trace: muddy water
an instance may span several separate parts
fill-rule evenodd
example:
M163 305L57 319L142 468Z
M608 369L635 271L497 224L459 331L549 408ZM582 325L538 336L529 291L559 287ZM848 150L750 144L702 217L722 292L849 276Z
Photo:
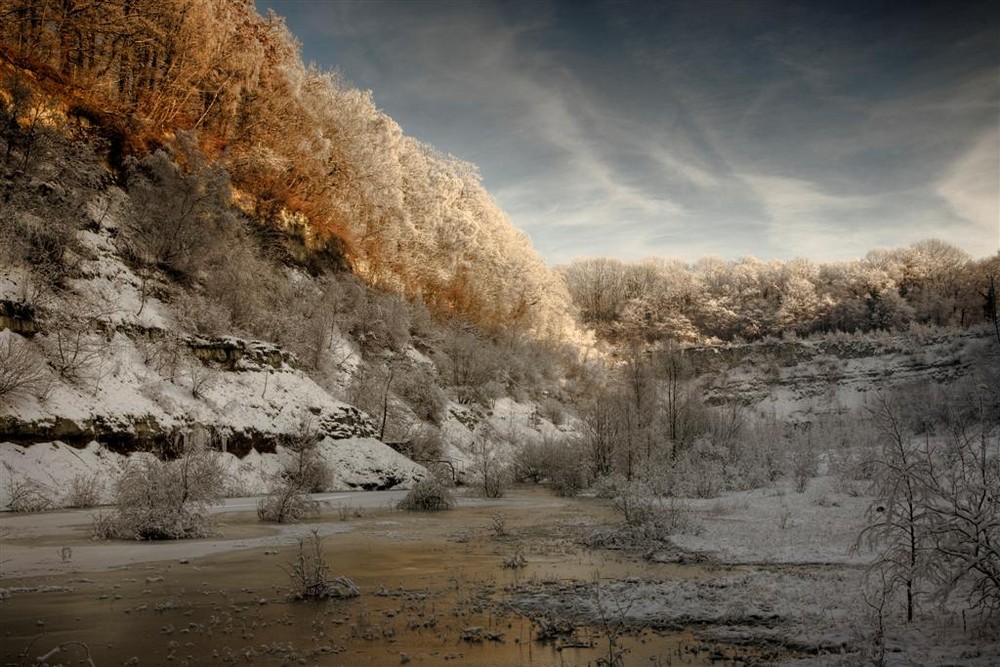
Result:
M49 660L71 664L89 654L97 665L136 664L523 665L595 665L612 650L624 651L625 665L742 664L739 649L702 646L691 632L629 634L608 642L616 628L581 628L555 641L538 641L536 627L529 619L506 610L504 602L520 583L595 579L697 577L706 573L692 566L646 564L608 552L595 552L579 546L578 538L594 524L607 518L601 505L584 501L561 501L534 492L520 495L521 502L508 507L461 509L434 515L381 511L350 520L351 531L325 537L322 547L334 574L350 577L363 593L359 598L313 603L287 602L290 584L287 572L298 548L248 549L182 562L149 563L111 571L3 582L13 592L0 605L0 663L26 664L64 642L79 642ZM256 523L250 514L228 516L224 536L246 535ZM513 570L503 565L522 556L526 565Z

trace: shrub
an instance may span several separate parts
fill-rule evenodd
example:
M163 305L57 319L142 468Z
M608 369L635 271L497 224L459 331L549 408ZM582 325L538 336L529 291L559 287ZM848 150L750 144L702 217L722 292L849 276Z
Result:
M71 480L70 489L66 497L65 506L69 508L88 508L96 506L100 503L103 486L99 478L97 473L89 475L83 474L78 474Z
M679 456L674 467L673 476L677 491L683 495L705 498L716 498L725 488L727 482L726 465L729 451L725 446L720 445L706 437L699 439Z
M414 362L408 362L399 364L393 388L394 393L409 406L419 420L440 426L444 418L447 400L441 389L435 385L436 378L432 370L425 364Z
M55 506L48 489L38 482L32 479L12 479L8 486L8 506L11 511L22 513L30 513L47 511Z
M49 381L43 358L32 349L29 343L16 334L3 329L0 333L0 404L8 397L26 393L41 393Z
M259 501L257 507L257 513L260 520L267 522L286 523L317 515L319 514L319 504L308 497L301 488L285 478L272 488L270 493Z
M484 431L476 433L471 447L472 463L469 469L469 477L472 488L478 493L487 498L502 498L510 481L511 471L500 451L501 447L494 434Z
M834 451L829 456L828 471L833 477L833 488L835 492L855 497L863 495L871 484L872 476L872 465L868 462L863 461L860 454L848 450Z
M230 196L228 177L222 166L210 164L197 150L193 135L178 134L173 146L177 156L186 162L189 168L187 174L174 160L174 156L162 149L139 160L130 161L127 166L127 187L132 203L131 227L134 235L142 245L148 261L180 278L190 280L206 269L235 226L232 214L227 209Z
M292 456L285 466L283 473L289 484L302 492L322 492L329 488L332 478L332 472L319 450L319 446L323 436L311 414L306 414L301 418L295 433L283 437L283 443Z
M314 529L310 537L299 540L299 549L296 560L290 565L291 592L288 598L294 601L305 600L318 600L357 597L361 593L350 579L343 577L330 577L330 568L326 562L322 547L322 541Z
M545 398L539 403L538 410L539 415L546 419L556 426L560 426L564 424L566 420L566 412L564 407L560 402L553 398Z
M585 457L575 456L573 450L567 450L561 465L557 466L548 477L551 488L558 497L573 497L577 495L588 485L588 474Z
M418 481L398 505L399 509L428 511L451 510L455 504L455 499L450 489L438 478L431 476Z
M516 449L512 463L512 470L515 480L520 483L527 482L538 484L552 467L551 460L554 454L549 442L533 438L525 441Z
M685 503L674 497L665 497L656 492L655 484L638 479L628 480L620 476L615 476L604 483L606 492L613 494L611 500L612 506L623 520L624 525L611 536L610 541L616 544L629 547L645 546L662 542L671 535L681 532L698 531L698 526ZM608 542L606 535L601 541Z
M149 540L195 538L209 535L211 526L207 506L220 501L223 491L223 473L215 453L208 450L199 443L185 448L181 457L171 461L162 461L150 455L132 456L116 486L115 495L116 508L108 515L96 517L92 533L96 539L124 539Z
M799 493L803 493L806 489L810 480L818 474L819 458L816 450L809 442L798 444L790 454L790 470L795 490Z
M410 445L410 458L418 462L433 462L441 460L444 455L443 441L440 429L432 425L420 423L414 426L408 434Z
M566 438L543 437L539 440L526 442L516 452L513 463L513 470L517 480L537 483L546 480L556 494L563 497L575 496L587 485L588 479L587 458L582 444L578 441Z

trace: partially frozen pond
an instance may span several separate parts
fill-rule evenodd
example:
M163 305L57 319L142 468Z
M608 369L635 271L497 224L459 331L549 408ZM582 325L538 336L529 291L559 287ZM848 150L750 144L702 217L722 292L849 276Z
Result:
M285 532L262 526L246 511L225 514L221 539L175 543L94 545L88 542L80 513L49 514L30 524L27 517L9 517L8 528L22 522L33 527L27 539L10 533L5 541L23 559L31 549L41 562L54 561L48 575L5 579L6 598L0 606L3 663L17 662L28 645L31 660L66 642L83 642L96 664L120 664L138 657L138 664L272 663L367 664L583 665L594 664L609 651L608 634L614 632L615 649L627 650L627 664L708 664L712 658L734 663L756 649L715 647L698 641L690 630L628 632L595 624L539 641L539 626L511 606L519 592L534 586L557 586L588 581L685 579L709 576L703 567L650 563L580 546L575 537L606 517L606 510L593 500L562 501L532 490L495 505L478 502L441 514L420 514L344 505L330 510L317 526L324 537L325 552L335 573L351 577L363 592L360 598L322 603L287 603L289 581L286 571L296 552ZM113 569L81 567L77 555L88 550L141 556L146 562L133 562ZM502 563L520 552L527 563L522 568L506 569ZM85 655L82 645L68 646L62 659ZM178 546L199 555L175 556ZM169 560L157 559L159 548Z
M711 558L658 564L643 554L588 548L582 539L613 516L600 500L554 498L541 488L516 491L500 502L465 499L457 510L433 514L402 512L389 508L397 493L331 496L322 518L313 524L282 527L260 525L245 501L232 501L220 518L220 538L169 543L93 543L88 540L86 511L3 517L3 600L0 604L0 660L5 664L28 664L62 644L76 641L48 662L73 664L88 652L96 665L130 664L539 665L600 665L611 653L622 655L624 665L672 665L742 664L831 657L854 649L865 628L854 601L861 569L852 564L722 564ZM288 602L290 565L297 552L297 537L318 530L332 573L351 578L363 593L357 598L319 603ZM737 518L714 505L705 517L732 522Z

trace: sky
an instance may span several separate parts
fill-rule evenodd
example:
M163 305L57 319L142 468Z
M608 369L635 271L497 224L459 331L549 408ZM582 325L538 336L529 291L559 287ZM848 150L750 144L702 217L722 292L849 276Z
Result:
M834 261L856 258L877 247L898 247L928 238L941 238L981 258L998 252L1000 238L1000 3L965 1L939 2L708 0L650 2L598 0L256 0L259 11L274 8L301 42L304 61L338 71L356 87L372 90L376 104L401 125L405 133L478 166L483 182L514 225L527 232L543 258L553 266L580 257L610 256L630 261L655 256L693 261L705 255Z

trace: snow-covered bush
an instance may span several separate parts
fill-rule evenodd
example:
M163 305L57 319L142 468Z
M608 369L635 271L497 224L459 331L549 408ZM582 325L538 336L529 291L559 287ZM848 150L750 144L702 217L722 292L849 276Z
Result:
M550 397L546 397L538 403L538 413L553 424L557 426L563 425L566 419L566 408L557 400Z
M412 487L404 498L397 504L400 509L412 510L433 511L452 509L455 503L454 496L446 484L436 477L430 476L419 481Z
M502 498L510 482L511 474L510 467L502 453L501 443L497 439L495 433L484 430L475 434L471 446L472 462L469 468L469 482L473 489L479 494L487 498Z
M269 493L257 503L257 513L261 521L283 523L317 515L319 511L319 504L308 497L307 493L325 491L330 485L333 474L318 449L322 436L312 415L304 413L295 432L284 437L282 441L290 455L280 475L274 481Z
M818 474L819 462L818 453L809 441L795 444L789 454L789 470L795 489L798 493L804 493L810 480Z
M103 489L103 485L97 473L88 475L81 473L74 476L70 483L70 488L64 501L64 506L70 508L88 508L99 505Z
M663 483L659 480L648 481L636 478L629 480L620 475L612 475L601 482L601 493L610 496L611 505L622 520L622 525L609 533L600 532L591 537L591 543L595 546L614 546L630 548L642 547L662 543L672 534L697 531L698 526L684 501L672 496L666 497L655 488Z
M860 496L866 493L872 481L872 465L862 457L861 453L845 449L829 453L827 473L833 477L833 491L854 497Z
M401 364L398 369L393 389L394 393L407 404L416 416L421 421L440 425L445 415L446 398L442 390L435 384L436 378L431 368L426 364L409 362Z
M124 539L147 540L194 538L208 536L211 527L208 506L221 501L224 485L223 471L215 453L198 444L193 444L176 460L163 461L147 454L131 456L115 488L115 509L109 513L94 517L93 534L96 539Z
M701 438L685 450L678 458L672 472L673 492L679 495L707 498L714 498L726 489L727 480L726 465L730 451L708 438Z
M529 439L516 450L512 463L513 473L516 481L538 483L544 481L548 482L557 495L567 497L574 496L585 487L588 481L587 458L583 447L576 439L543 437L538 439Z
M148 263L163 269L180 278L190 280L209 267L210 262L219 252L235 225L234 217L228 206L230 197L228 175L219 164L210 164L197 149L193 135L178 132L172 148L176 156L161 149L139 160L131 160L127 166L127 187L132 203L130 225L132 234L141 244ZM187 171L179 165L178 161L186 162Z
M266 522L286 523L317 515L319 511L319 504L308 497L301 488L288 479L283 479L274 486L268 495L260 499L257 505L257 513L260 520Z
M284 437L281 442L289 451L291 455L284 468L283 475L288 485L296 488L303 492L323 492L329 488L332 478L332 472L319 450L319 444L323 437L312 415L305 415L301 419L295 432Z
M29 513L40 512L52 509L55 505L49 489L32 479L11 479L8 485L8 506L11 511L22 513Z

